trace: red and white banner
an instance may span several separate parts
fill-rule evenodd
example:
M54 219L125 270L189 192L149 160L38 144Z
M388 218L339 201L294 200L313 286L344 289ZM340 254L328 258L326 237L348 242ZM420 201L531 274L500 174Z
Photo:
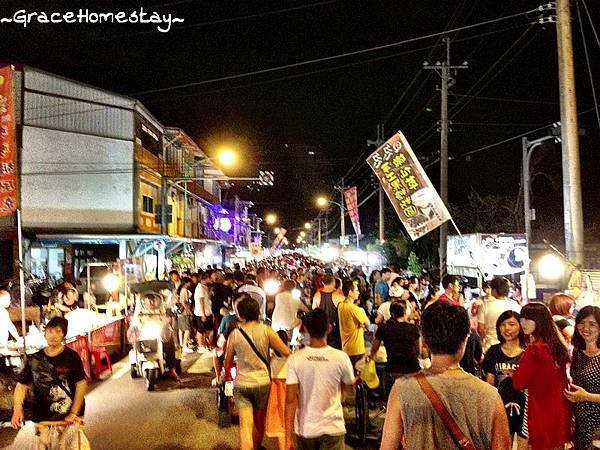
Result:
M345 201L349 216L354 228L356 235L360 236L361 234L359 215L357 200L357 188L354 186L344 191L344 195Z
M285 228L280 228L280 232L276 238L275 239L272 245L271 250L272 251L276 250L282 243L287 231Z
M17 207L16 146L16 124L14 114L13 79L13 70L11 66L0 67L0 216L7 216L12 214L16 211Z

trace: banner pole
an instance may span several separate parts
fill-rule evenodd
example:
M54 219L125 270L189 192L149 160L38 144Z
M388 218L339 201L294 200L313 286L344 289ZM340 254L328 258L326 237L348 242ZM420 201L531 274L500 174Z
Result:
M23 351L26 352L26 337L27 331L26 327L25 306L25 284L24 280L23 257L22 234L21 213L20 209L17 209L17 223L18 245L19 269L19 281L20 293L21 315L21 323L23 343Z
M450 214L450 220L454 228L458 234L461 240L465 245L472 252L477 268L483 280L485 281L485 276L478 262L475 257L476 253L475 251L464 238L464 237L457 226L452 216Z

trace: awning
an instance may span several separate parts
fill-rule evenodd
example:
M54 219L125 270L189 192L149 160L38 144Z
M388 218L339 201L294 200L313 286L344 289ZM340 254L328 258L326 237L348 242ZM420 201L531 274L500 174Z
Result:
M161 240L169 242L192 243L212 243L225 246L231 246L227 242L211 239L203 239L161 235L149 234L57 234L37 234L36 241L45 245L70 244L117 244L122 241L137 240L150 240L152 241Z

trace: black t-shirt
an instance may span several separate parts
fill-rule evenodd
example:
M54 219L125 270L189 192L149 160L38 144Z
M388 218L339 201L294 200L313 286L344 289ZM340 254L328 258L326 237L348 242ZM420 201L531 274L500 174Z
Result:
M500 343L490 347L485 356L482 366L485 373L493 374L496 379L496 386L505 406L510 425L511 432L515 432L520 433L522 424L525 405L525 393L515 390L512 384L512 379L507 373L508 370L516 370L524 353L522 353L515 357L510 357L503 352Z
M214 318L221 317L220 311L222 307L226 304L230 303L233 298L233 290L229 287L223 284L219 283L214 283L211 287L210 291L211 299L211 308Z
M383 341L387 354L386 370L390 372L407 374L416 372L420 370L418 358L418 343L420 335L419 329L413 324L390 319L377 329L375 336L376 339Z
M34 422L63 420L70 413L75 394L76 384L86 378L82 362L79 355L70 348L66 347L58 356L50 357L42 350L26 358L24 366L18 377L18 382L27 385L33 383L34 400L33 405L33 415L32 419ZM85 408L85 402L79 412L79 416L83 416Z

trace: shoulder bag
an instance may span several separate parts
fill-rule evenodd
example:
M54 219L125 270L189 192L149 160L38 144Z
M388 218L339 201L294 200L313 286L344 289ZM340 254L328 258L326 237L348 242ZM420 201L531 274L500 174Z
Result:
M237 327L238 330L248 343L257 356L265 365L266 366L269 377L271 380L271 372L270 365L267 359L257 348L251 339L245 331L240 327Z
M420 372L415 375L415 377L422 391L428 398L453 439L458 448L466 450L476 450L470 439L464 434L456 422L442 402L437 394L423 373Z

